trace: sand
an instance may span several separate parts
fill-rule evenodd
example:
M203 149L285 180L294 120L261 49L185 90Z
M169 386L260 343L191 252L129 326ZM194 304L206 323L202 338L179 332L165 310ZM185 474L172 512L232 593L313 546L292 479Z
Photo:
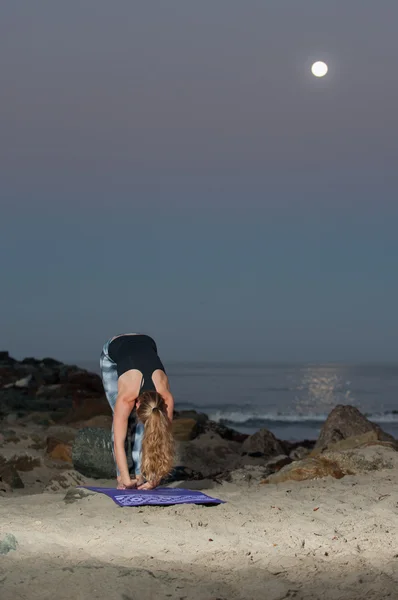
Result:
M204 491L227 501L224 505L206 507L191 505L168 507L119 508L111 499L99 494L92 494L70 503L65 502L65 492L0 497L0 541L7 534L14 535L18 543L16 550L0 556L0 600L95 599L136 600L163 599L181 600L286 599L369 599L398 598L398 474L394 469L364 475L299 483L291 482L275 486L267 485L239 486L226 483ZM113 482L97 480L95 484L112 486Z

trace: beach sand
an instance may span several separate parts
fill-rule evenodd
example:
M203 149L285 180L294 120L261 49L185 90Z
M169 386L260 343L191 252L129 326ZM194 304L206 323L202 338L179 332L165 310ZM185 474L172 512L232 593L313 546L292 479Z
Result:
M253 485L215 484L205 492L225 500L226 504L215 506L182 505L169 507L120 508L104 495L94 493L68 503L64 492L14 495L0 498L0 540L10 533L17 539L17 548L0 557L0 596L2 600L92 599L143 600L169 598L173 600L294 599L369 599L398 598L398 473L394 470L384 470L370 474L306 482L289 482L277 485ZM114 481L96 481L94 485L113 486Z

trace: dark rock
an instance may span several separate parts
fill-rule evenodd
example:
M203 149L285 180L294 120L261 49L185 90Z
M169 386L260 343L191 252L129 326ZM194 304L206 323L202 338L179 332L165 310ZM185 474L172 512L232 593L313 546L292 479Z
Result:
M272 456L283 455L285 454L285 448L282 442L281 442L269 431L265 429L261 429L261 430L250 436L243 442L242 451L248 454L259 453L267 458Z
M176 466L173 470L169 476L162 481L163 485L178 481L192 481L203 480L204 478L203 474L183 466Z
M173 420L172 427L173 433L175 440L180 441L188 441L196 438L203 430L203 426L201 426L199 422L194 419L190 418L178 418Z
M240 444L222 438L218 435L212 432L206 432L194 440L187 442L177 442L176 447L176 464L193 470L203 474L203 477L211 477L227 470L234 469L240 459Z
M72 406L71 408L63 420L66 423L74 423L83 421L87 421L95 417L102 416L112 417L112 412L105 395L98 397L89 397L79 398L75 397L72 402Z
M284 467L292 463L293 462L291 458L290 457L285 455L280 455L282 456L277 456L272 458L266 463L265 467L266 471L270 473L274 473L279 471Z
M9 553L11 551L15 551L17 548L18 544L17 540L13 534L6 534L4 538L0 540L0 555L4 555Z
M6 464L0 466L0 480L7 484L12 489L24 489L24 484L18 472L15 467L6 463Z
M31 365L31 366L39 368L41 361L32 357L25 357L21 362L22 365Z
M74 441L72 449L72 458L74 469L86 477L95 478L111 479L116 477L116 470L112 452L111 431L98 428L87 428L79 430Z
M39 362L43 365L47 367L51 367L52 368L61 366L63 363L55 359L46 357Z
M0 364L5 365L12 365L16 363L17 362L14 358L10 357L9 352L7 351L0 351Z
M32 456L25 452L25 453L19 455L17 454L11 458L5 463L20 472L30 472L36 468L41 466L41 460L36 456Z
M88 392L92 392L96 393L103 394L103 385L100 377L96 374L85 371L81 371L73 372L68 375L68 383L78 387L78 388L82 388Z
M198 412L194 410L184 410L176 412L175 413L175 419L193 419L201 425L203 425L203 426L209 421L209 417L204 413Z
M87 428L88 427L105 429L110 430L112 429L113 418L112 415L97 415L87 420L79 421L75 422L74 420L69 422L71 427L75 427L79 429Z
M385 433L379 426L369 421L357 408L347 405L338 405L332 410L322 428L318 439L315 445L315 449L325 450L331 444L338 442L344 439L360 435L372 431L376 432L379 440L384 441L396 442L395 438L389 434Z
M309 449L302 446L299 446L293 450L289 453L289 457L293 460L301 460L308 456L310 454L310 450Z
M245 434L238 432L220 423L211 420L207 420L204 426L205 430L209 432L213 432L220 436L223 439L240 443L244 442L249 436Z

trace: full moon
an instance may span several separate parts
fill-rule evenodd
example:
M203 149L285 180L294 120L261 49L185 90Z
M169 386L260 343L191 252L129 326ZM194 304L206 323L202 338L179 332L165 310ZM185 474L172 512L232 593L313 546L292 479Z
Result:
M327 74L328 70L328 68L327 64L321 61L317 61L312 65L311 70L312 74L317 77L323 77Z

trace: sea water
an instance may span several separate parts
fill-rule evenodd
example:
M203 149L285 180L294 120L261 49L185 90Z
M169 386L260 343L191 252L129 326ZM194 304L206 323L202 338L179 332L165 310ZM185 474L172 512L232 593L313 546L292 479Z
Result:
M165 363L176 404L176 410L190 409L205 412L210 418L245 433L252 433L261 428L268 428L280 439L296 441L316 438L327 415L337 404L349 404L355 406L371 420L379 424L386 431L398 438L398 365L387 365L308 364L298 365L275 364L183 363Z

